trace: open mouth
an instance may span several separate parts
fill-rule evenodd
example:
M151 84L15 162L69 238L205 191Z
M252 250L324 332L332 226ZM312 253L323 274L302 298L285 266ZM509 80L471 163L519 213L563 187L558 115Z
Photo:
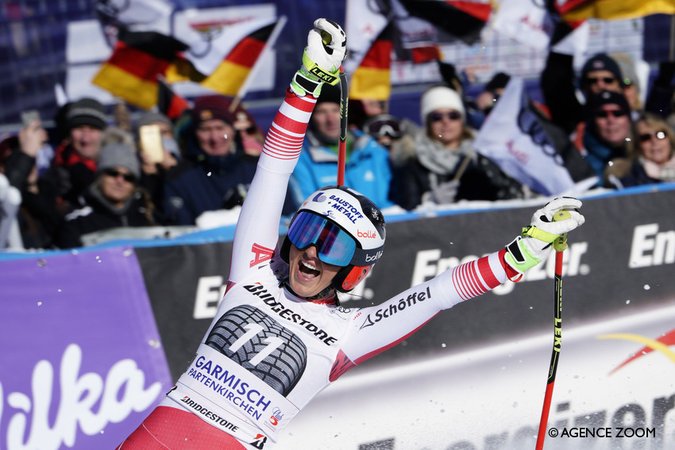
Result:
M311 276L319 276L320 272L314 265L308 262L302 261L300 261L299 266L299 271L304 274Z

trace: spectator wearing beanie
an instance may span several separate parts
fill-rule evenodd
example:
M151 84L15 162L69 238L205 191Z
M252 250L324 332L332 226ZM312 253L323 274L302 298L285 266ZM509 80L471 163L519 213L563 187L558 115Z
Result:
M630 107L624 94L611 91L602 91L589 96L586 106L586 125L583 137L583 146L582 153L585 159L593 169L597 176L603 179L609 162L618 158L632 159L635 154L634 150L633 127Z
M412 136L403 138L392 147L392 160L394 171L390 192L391 198L401 207L410 210L424 203L435 204L449 204L461 200L498 200L524 197L524 191L520 183L508 177L490 160L476 153L473 148L474 132L465 124L465 109L461 99L454 90L444 86L435 86L423 93L420 103L421 120L424 126L415 130Z
M340 94L339 87L325 84L314 108L298 162L290 180L290 190L295 207L290 210L294 210L313 192L324 186L337 184L338 147L340 132ZM350 129L346 137L345 184L367 196L380 208L386 208L394 205L388 197L391 172L388 150L381 145L371 136L358 129Z
M178 166L169 173L164 187L163 210L168 223L179 225L194 225L198 217L204 212L231 208L241 204L254 175L258 157L249 155L243 151L240 134L236 132L235 126L237 109L231 110L231 98L218 95L208 95L196 99L190 115L190 123L181 130L178 137L185 155Z
M551 49L548 55L545 67L541 74L540 83L544 101L550 113L551 121L556 125L560 127L569 135L576 131L580 123L583 123L584 106L577 96L577 88L586 101L590 95L606 90L622 93L624 89L623 76L619 64L611 57L605 53L597 53L586 60L577 78L573 65L573 55L557 53Z
M80 207L67 215L58 232L56 243L61 249L82 246L82 236L89 233L120 227L134 227L151 226L157 223L152 202L144 191L138 188L138 182L140 175L140 166L136 149L126 144L112 143L104 146L100 153L96 179L85 191L80 200Z
M57 147L52 166L45 175L57 197L56 200L61 211L67 212L77 203L77 199L94 180L97 169L97 161L101 145L103 131L107 126L107 118L104 107L100 102L91 98L84 98L70 104L64 111L62 124L65 128L66 139Z

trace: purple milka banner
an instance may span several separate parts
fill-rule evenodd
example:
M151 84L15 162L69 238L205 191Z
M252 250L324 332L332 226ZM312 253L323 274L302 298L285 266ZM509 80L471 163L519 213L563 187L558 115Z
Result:
M81 449L111 449L133 430L160 400L172 383L136 256L132 249L116 248L29 259L0 262L0 450L77 448Z

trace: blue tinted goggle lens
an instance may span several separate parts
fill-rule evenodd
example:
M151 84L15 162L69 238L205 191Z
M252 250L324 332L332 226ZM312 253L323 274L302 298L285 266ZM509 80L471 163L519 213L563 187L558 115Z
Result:
M289 228L287 235L290 241L296 248L303 250L312 245L316 247L319 259L323 262L329 264L343 267L350 264L354 255L356 248L356 243L352 237L335 224L323 217L312 213L303 211L299 213Z

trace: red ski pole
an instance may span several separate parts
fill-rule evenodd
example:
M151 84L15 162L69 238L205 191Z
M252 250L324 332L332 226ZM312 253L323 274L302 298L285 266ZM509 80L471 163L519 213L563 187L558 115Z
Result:
M555 250L555 276L554 299L554 335L552 352L546 388L542 410L536 444L536 450L542 450L546 436L548 419L561 347L562 331L562 279L563 253L567 246L567 237L565 233L552 243ZM570 216L569 212L564 210L556 213L553 218L554 221L568 219Z

